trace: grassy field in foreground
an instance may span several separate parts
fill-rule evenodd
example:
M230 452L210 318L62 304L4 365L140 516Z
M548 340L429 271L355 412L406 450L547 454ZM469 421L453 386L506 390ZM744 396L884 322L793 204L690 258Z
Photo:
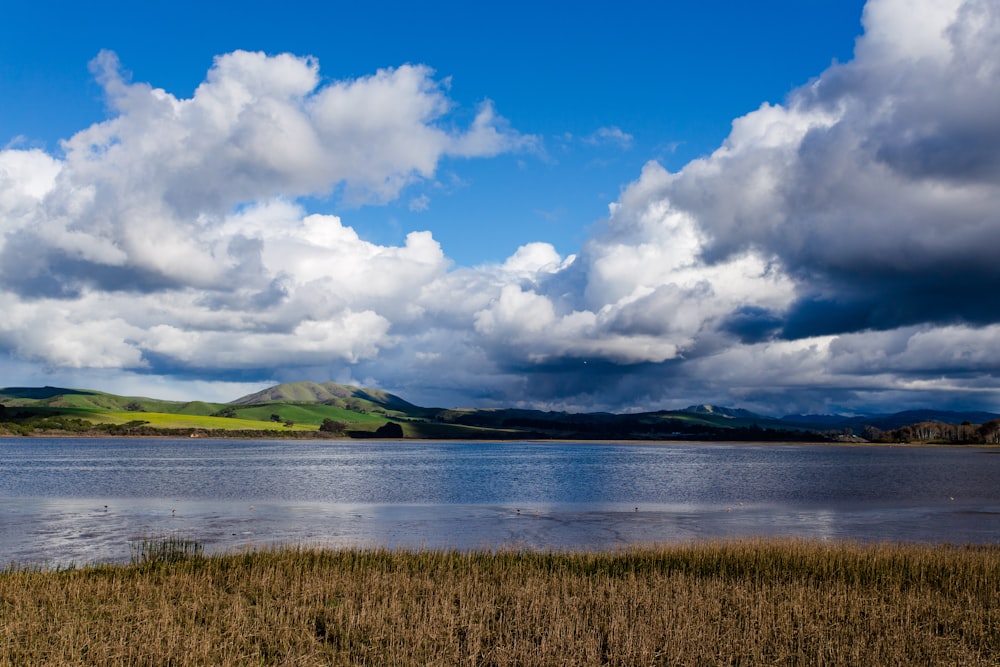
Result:
M481 552L289 549L203 557L193 549L175 560L154 555L129 566L91 566L62 572L12 568L0 574L0 665L245 665L249 664L548 665L996 665L1000 660L1000 548L812 543L795 541L752 541L643 548L607 553Z

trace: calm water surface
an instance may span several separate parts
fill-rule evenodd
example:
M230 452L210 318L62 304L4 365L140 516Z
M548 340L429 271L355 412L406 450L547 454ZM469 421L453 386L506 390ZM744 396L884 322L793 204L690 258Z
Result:
M128 541L145 536L177 535L202 541L210 551L269 544L364 545L450 547L608 548L630 544L751 536L798 536L810 538L975 543L1000 543L1000 449L748 444L503 443L114 439L15 439L0 439L0 564L61 564L128 560Z

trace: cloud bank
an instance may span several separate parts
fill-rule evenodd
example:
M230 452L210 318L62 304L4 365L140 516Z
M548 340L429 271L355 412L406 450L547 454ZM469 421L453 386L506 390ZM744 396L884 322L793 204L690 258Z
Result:
M486 102L466 128L455 127L447 87L422 66L404 66L355 80L323 83L314 59L240 52L220 56L190 100L127 79L112 53L102 53L92 65L111 107L111 117L68 138L57 155L37 150L0 150L0 345L16 364L205 382L328 379L376 383L418 402L499 404L578 409L652 409L709 401L779 412L964 405L1000 410L1000 263L993 258L1000 243L1000 7L986 0L872 0L866 7L853 61L830 67L777 104L768 103L736 120L720 148L673 173L650 161L574 256L562 257L548 244L528 242L502 264L456 268L429 231L412 231L402 246L380 246L364 240L338 216L310 213L303 197L334 193L345 201L377 203L399 198L408 184L432 178L443 161L532 149L538 138L520 134ZM613 127L596 138L623 143L627 135Z

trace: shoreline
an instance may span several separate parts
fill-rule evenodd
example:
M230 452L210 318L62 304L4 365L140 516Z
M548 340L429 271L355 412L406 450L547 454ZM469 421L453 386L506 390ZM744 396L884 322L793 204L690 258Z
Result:
M21 439L142 440L255 440L321 441L337 443L381 442L404 443L473 443L496 444L522 443L541 444L616 444L639 445L682 445L813 446L919 448L926 447L1000 449L1000 444L978 443L951 443L918 441L904 442L889 442L822 440L734 440L721 439L632 439L592 438L584 439L527 437L502 439L497 438L358 438L317 435L310 431L300 431L301 435L285 433L279 435L261 431L259 435L185 435L185 431L181 433L134 434L80 433L76 432L15 434L0 433L0 439L16 440Z

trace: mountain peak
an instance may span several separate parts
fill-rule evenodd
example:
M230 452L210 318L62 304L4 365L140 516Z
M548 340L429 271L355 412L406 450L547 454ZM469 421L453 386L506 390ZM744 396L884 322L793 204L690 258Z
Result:
M417 407L399 397L382 390L364 388L330 382L319 383L313 382L292 382L279 384L252 394L244 396L229 403L236 405L245 405L270 402L314 403L324 403L341 399L360 399L392 409Z
M737 408L732 408L707 404L693 405L679 411L694 414L708 414L721 417L732 418L761 419L761 416L748 410Z

